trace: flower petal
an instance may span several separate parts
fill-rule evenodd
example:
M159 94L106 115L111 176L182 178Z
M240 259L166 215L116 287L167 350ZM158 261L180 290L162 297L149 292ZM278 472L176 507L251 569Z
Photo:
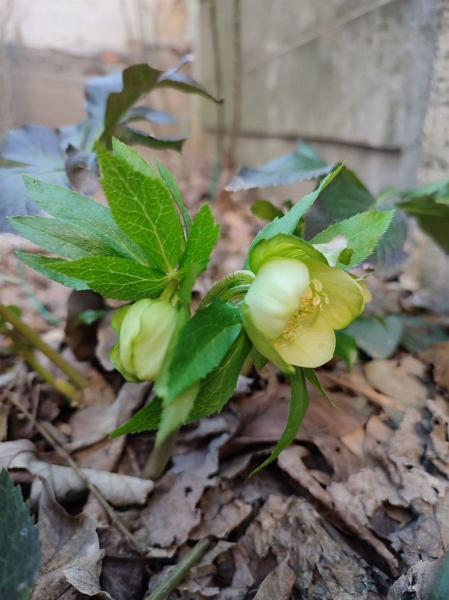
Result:
M309 270L311 279L317 279L323 284L323 292L325 292L329 300L329 304L323 302L321 314L326 319L333 329L341 329L347 326L358 316L363 312L364 306L363 292L359 284L349 275L340 269L328 266L319 261L311 260L305 260L304 262Z
M149 299L141 299L135 303L126 311L120 327L120 360L125 370L129 373L134 376L136 375L134 363L133 350L133 340L140 330L141 325L140 320L142 315L146 309L150 306L152 301Z
M314 313L309 315L303 319L298 327L295 331L295 337L291 340L280 337L275 343L275 348L283 360L293 365L301 367L314 368L321 366L332 359L335 350L336 340L334 332L332 327L324 316L320 313Z
M244 299L244 304L249 307L255 327L269 339L275 339L283 332L290 317L299 309L301 296L309 284L309 271L303 262L293 259L275 259L267 262L260 268Z

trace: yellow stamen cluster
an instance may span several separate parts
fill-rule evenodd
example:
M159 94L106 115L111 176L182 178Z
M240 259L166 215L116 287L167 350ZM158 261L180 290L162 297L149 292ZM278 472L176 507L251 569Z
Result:
M311 280L309 285L301 297L299 310L288 320L285 330L282 335L283 338L290 341L295 339L297 330L302 327L301 321L309 315L317 310L322 310L322 303L329 304L329 299L327 295L323 290L323 286L320 280L315 278Z

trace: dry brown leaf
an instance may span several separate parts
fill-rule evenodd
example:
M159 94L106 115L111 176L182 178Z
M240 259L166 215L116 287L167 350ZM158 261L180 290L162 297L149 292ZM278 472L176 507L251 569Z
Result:
M87 489L84 483L72 468L45 462L39 459L35 446L28 439L15 441L0 443L0 468L11 469L25 469L34 475L41 476L52 483L56 498L61 503L75 498L85 493ZM152 490L154 486L153 482L134 477L90 469L81 469L87 479L97 487L106 500L115 506L125 506L135 504L144 504L148 495ZM36 477L32 485L31 497L33 502L37 500L41 493L42 487L40 480Z
M387 600L402 600L405 598L412 598L415 600L429 600L432 596L432 592L435 585L437 573L442 563L443 559L429 561L419 561L408 569L406 573L396 580L390 588L388 593Z
M179 546L186 542L192 529L200 523L201 517L201 512L197 505L203 494L204 490L215 485L219 462L218 457L220 447L227 440L228 434L224 434L212 441L206 449L192 452L182 455L173 457L174 465L161 480L157 482L155 491L147 506L142 512L141 521L146 531L144 535L147 546L157 546L161 548L169 548L175 544Z
M397 401L404 406L411 407L419 407L424 405L428 397L428 389L417 379L423 377L425 372L424 365L418 360L410 355L403 355L399 361L395 359L391 360L372 360L365 365L365 374L368 381L375 389Z
M286 559L273 571L266 577L259 588L254 600L289 600L294 584L295 586L296 578L294 573L288 564L288 559Z
M102 591L100 585L101 566L104 553L100 546L95 522L83 515L72 517L56 502L50 485L44 481L39 504L39 535L42 545L43 557L38 580L32 591L30 600L78 600L80 593L103 600L111 600L111 596L106 592Z
M449 419L445 413L441 410L435 402L429 400L426 405L432 415L432 419L430 437L431 444L426 447L426 457L436 466L439 471L449 478Z
M420 352L419 356L425 363L433 366L434 377L437 384L449 391L449 342L443 342L441 343L434 344L426 350Z

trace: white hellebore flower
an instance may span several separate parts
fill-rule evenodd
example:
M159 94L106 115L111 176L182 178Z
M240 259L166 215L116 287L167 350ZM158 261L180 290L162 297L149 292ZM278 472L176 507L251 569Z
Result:
M292 365L301 367L314 368L324 364L333 357L336 341L334 330L342 329L351 323L364 309L363 293L359 284L349 275L341 270L314 259L273 258L261 265L243 301L242 308L243 323L250 339L258 351L286 372L292 372Z
M142 299L131 305L125 306L117 311L113 320L113 326L119 336L119 340L110 353L111 360L116 368L131 382L155 380L159 373L174 332L177 326L180 311L168 302L158 299Z

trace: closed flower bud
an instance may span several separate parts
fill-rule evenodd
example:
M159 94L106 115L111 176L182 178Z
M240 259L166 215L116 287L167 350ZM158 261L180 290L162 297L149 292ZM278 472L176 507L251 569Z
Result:
M273 258L261 265L243 301L242 308L243 322L249 337L258 351L286 372L293 372L293 366L315 368L327 362L333 357L336 341L334 330L342 329L360 315L364 308L363 294L360 286L351 276L341 270L314 259Z
M119 342L111 351L111 360L119 371L130 381L134 382L155 380L159 373L173 334L176 328L179 315L178 309L164 300L142 299L131 305L118 310L114 318L113 325L119 335Z

